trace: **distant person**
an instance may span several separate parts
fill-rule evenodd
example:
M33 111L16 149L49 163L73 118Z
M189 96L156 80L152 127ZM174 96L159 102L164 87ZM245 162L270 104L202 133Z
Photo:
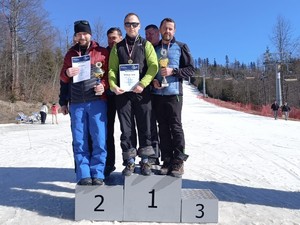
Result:
M275 119L276 121L278 117L278 111L280 107L278 103L276 102L278 101L274 101L274 102L271 106L272 111L273 109L273 115Z
M163 164L160 170L160 175L170 175L176 177L182 177L184 170L184 161L187 161L188 156L185 152L185 141L181 118L183 102L183 89L182 85L183 79L187 79L194 74L195 70L194 65L194 61L189 50L188 46L184 43L177 41L174 36L176 31L176 25L174 20L170 18L166 18L161 21L160 27L160 31L162 39L155 49L159 62L160 68L158 73L153 82L154 87L153 91L154 97L154 108L159 128L159 138Z
M116 112L115 93L109 89L106 91L107 97L107 156L105 169L104 174L106 179L116 168L115 165L115 148L114 129ZM122 40L122 31L117 27L113 27L107 30L107 38L108 46L105 48L110 52L114 45Z
M43 103L40 110L41 120L41 124L45 124L48 112L48 107L46 103L44 101Z
M54 124L54 121L57 125L58 124L58 120L57 118L59 106L55 103L53 103L51 107L52 120L52 124Z
M144 175L151 175L151 165L148 160L149 156L155 153L152 147L151 142L150 120L151 116L151 98L150 85L158 70L158 63L155 51L151 43L140 36L139 31L141 26L139 17L134 13L128 13L124 19L124 27L126 31L126 35L124 39L115 45L111 51L109 61L109 77L110 89L116 93L116 105L121 131L121 144L123 160L125 167L122 172L123 176L129 176L134 172L135 164L135 159L137 155L141 157L141 173ZM137 151L136 139L132 124L136 122L137 126L139 147ZM129 76L128 70L130 70L130 79L123 79ZM136 80L133 83L132 79ZM125 86L126 90L123 89Z
M285 120L288 120L289 116L289 113L291 109L289 108L291 107L289 107L287 102L285 102L283 106L281 108L282 112L284 115Z
M152 105L151 124L151 135L152 147L154 148L155 154L156 155L150 156L149 157L149 162L152 164L159 165L159 159L160 155L159 144L157 126L157 122L153 107L153 98L152 100ZM155 48L158 44L160 39L160 34L159 30L157 26L153 24L152 24L145 26L145 32L146 40L148 40Z
M59 102L61 106L61 112L65 115L70 112L71 124L72 140L76 172L76 180L78 185L103 185L105 164L107 155L106 144L107 104L105 91L108 87L108 82L107 78L109 53L105 48L100 46L97 42L91 40L92 34L89 22L84 20L74 22L74 30L76 35L76 39L78 43L72 46L65 55L62 69L60 75L60 97ZM84 64L80 67L74 66L74 59L80 60L84 60ZM104 72L101 80L98 76L101 71Z

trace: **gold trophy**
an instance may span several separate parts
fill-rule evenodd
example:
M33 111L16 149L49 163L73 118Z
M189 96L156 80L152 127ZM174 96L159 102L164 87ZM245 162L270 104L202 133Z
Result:
M160 58L159 63L161 68L166 68L168 65L169 59L166 57L162 57L164 58ZM165 77L166 76L163 76L161 84L161 87L168 87L169 85Z
M93 72L94 76L95 77L97 78L96 85L99 85L101 83L101 79L103 76L105 72L102 68L102 64L101 62L97 62L95 65ZM96 92L95 95L102 95L102 92Z

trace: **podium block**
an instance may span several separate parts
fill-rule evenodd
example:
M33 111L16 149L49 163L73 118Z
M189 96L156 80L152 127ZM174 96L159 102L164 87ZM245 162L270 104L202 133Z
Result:
M169 176L162 176L156 175L146 176L134 174L125 178L124 187L124 214L123 221L152 222L180 222L181 198L181 191L182 179Z
M88 220L111 221L122 221L123 217L123 185L107 186L108 185L98 186L84 186L76 185L75 192L75 220L82 220L84 219Z
M206 189L182 189L182 199L181 218L181 222L190 223L218 223L218 200L214 194L210 190Z

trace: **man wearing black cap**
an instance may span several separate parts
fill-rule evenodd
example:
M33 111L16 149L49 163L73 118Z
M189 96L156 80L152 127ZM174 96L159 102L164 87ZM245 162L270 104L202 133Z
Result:
M88 21L82 20L74 22L74 29L75 37L78 42L70 48L65 56L63 66L60 75L60 97L59 102L61 106L61 110L64 115L70 113L74 155L76 170L77 185L102 185L104 177L104 170L107 152L106 147L106 134L107 112L107 107L105 91L108 87L108 77L107 79L109 53L104 47L100 47L98 43L91 40L91 29ZM85 70L89 71L88 68L81 66L75 67L74 60L81 56L87 60L86 62L91 64L91 74L85 73L84 79L78 81L78 79ZM103 76L101 79L94 76L96 66Z

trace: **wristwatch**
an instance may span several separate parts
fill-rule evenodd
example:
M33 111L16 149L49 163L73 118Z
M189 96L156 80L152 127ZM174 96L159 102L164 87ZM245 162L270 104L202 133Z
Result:
M178 68L173 68L172 75L177 75L178 73Z

